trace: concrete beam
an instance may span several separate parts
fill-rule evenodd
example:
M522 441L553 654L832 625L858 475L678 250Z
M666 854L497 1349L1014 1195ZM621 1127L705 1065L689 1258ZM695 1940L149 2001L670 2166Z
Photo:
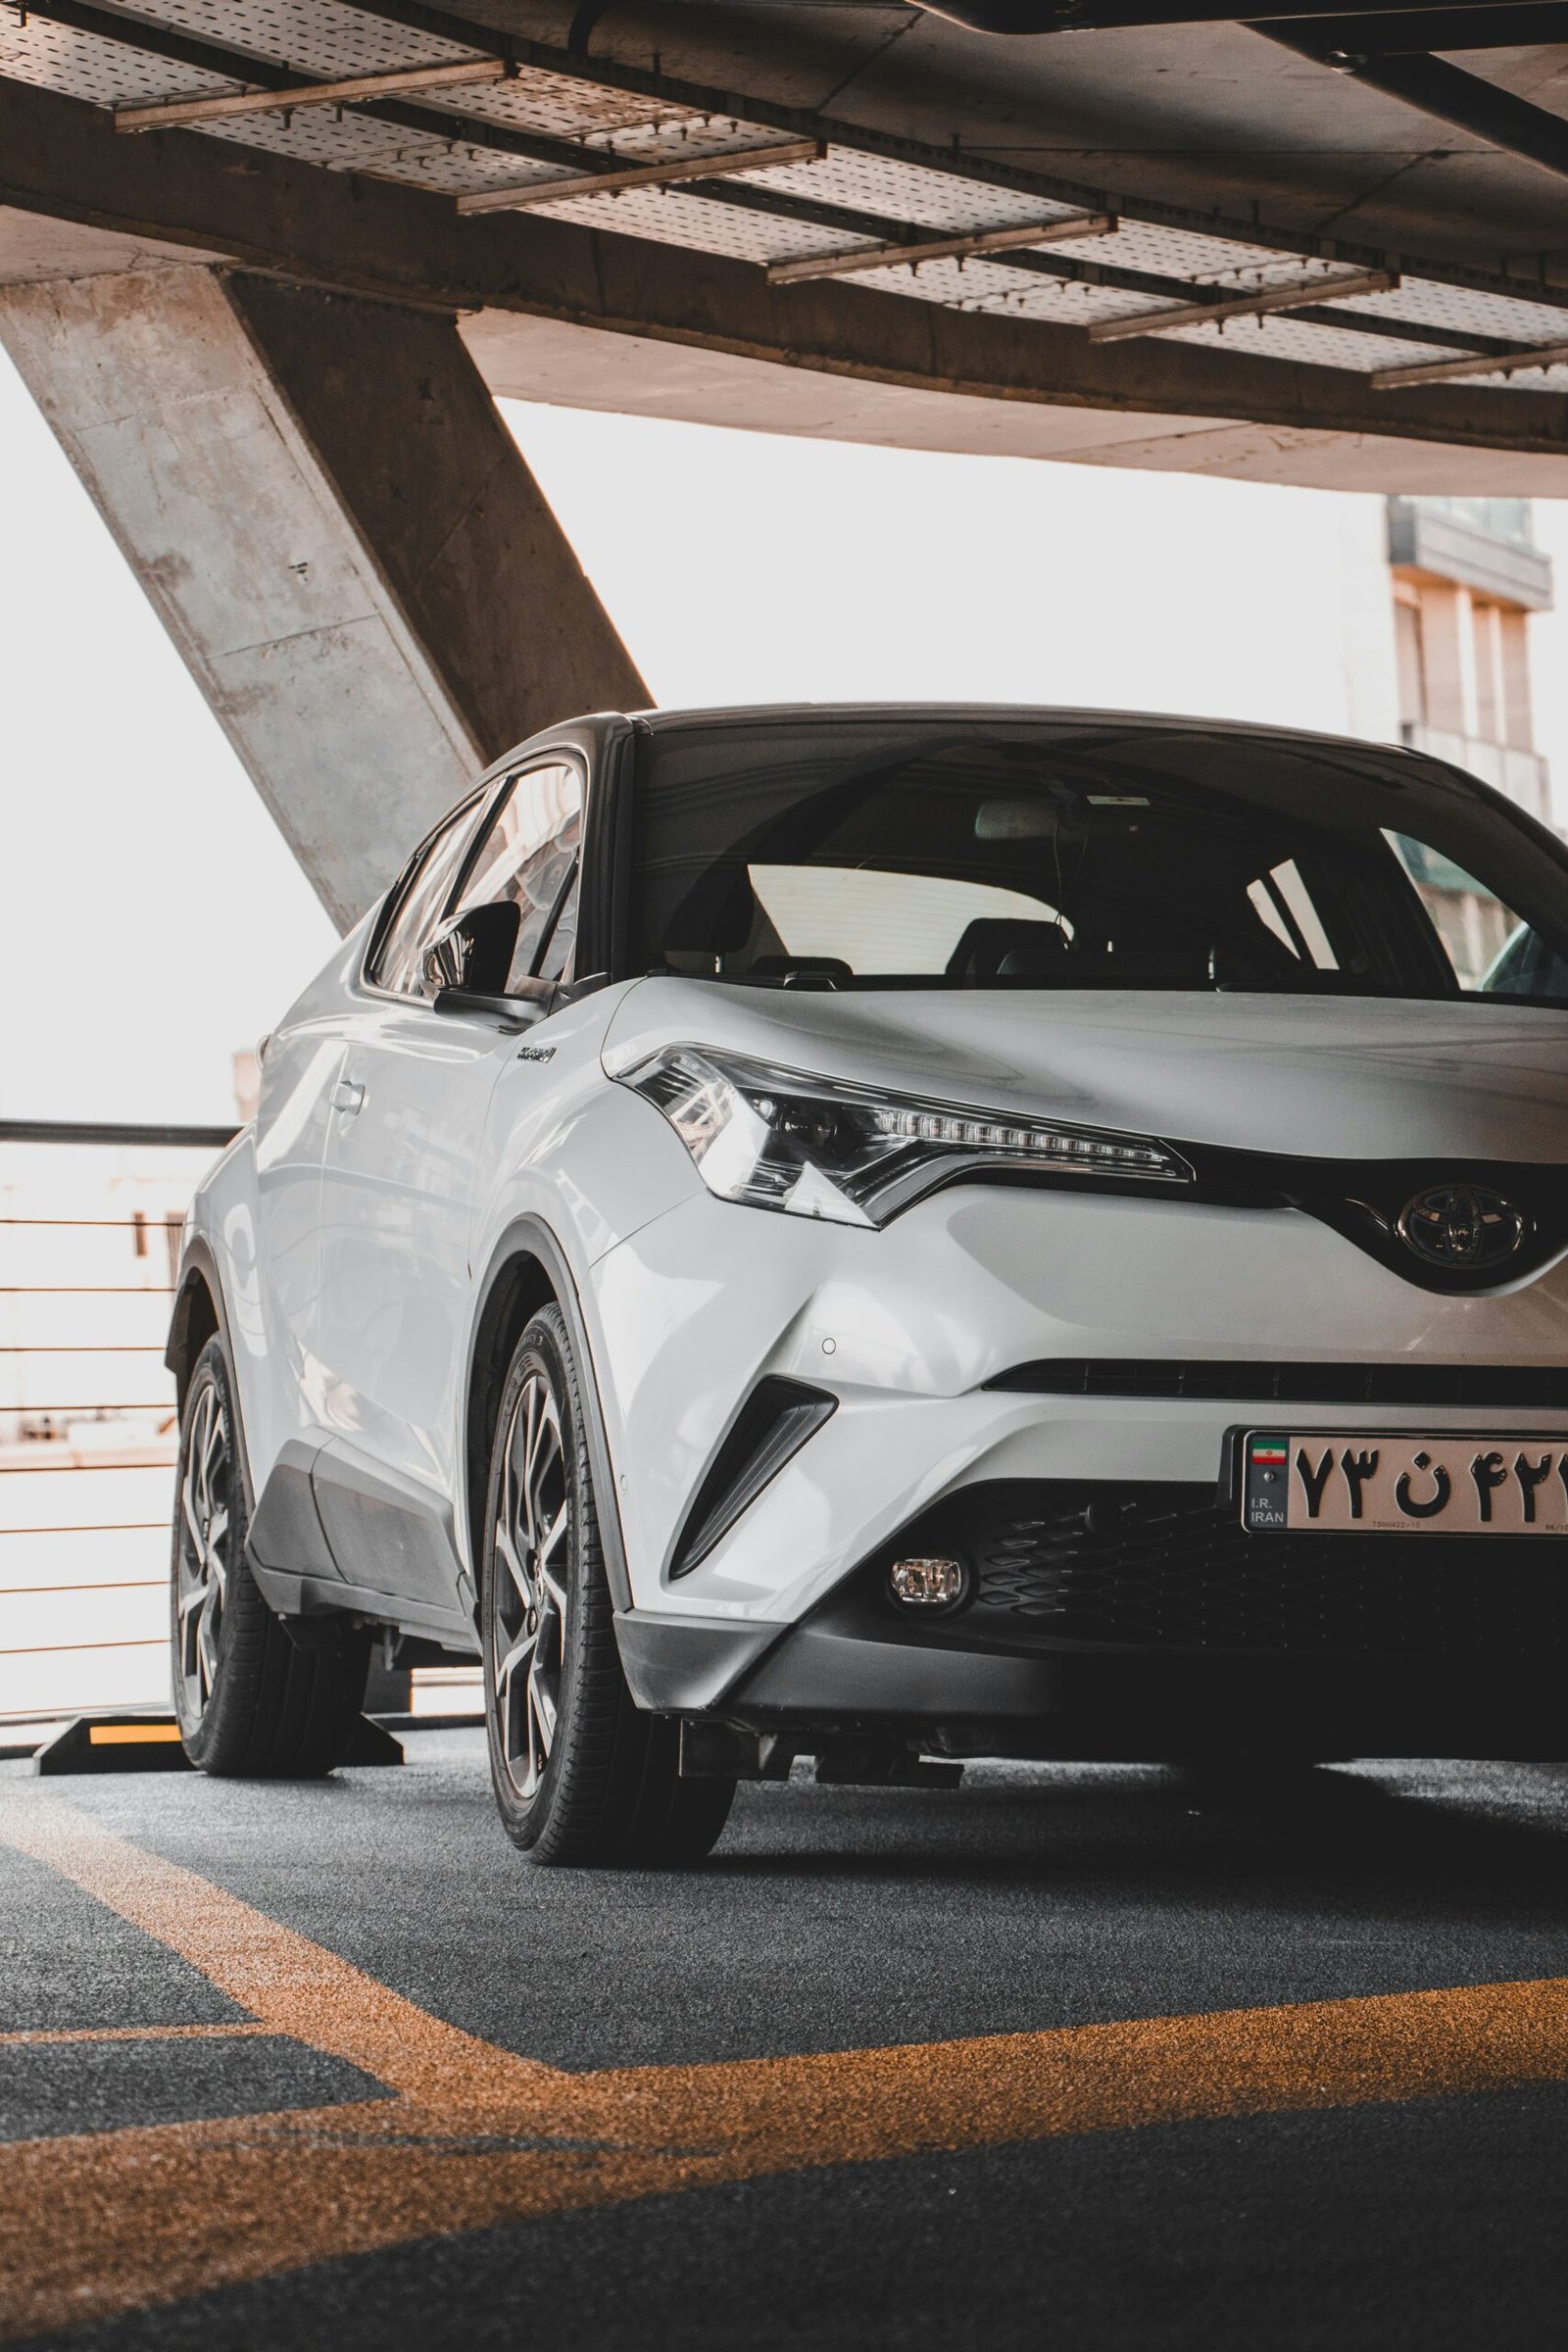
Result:
M0 286L0 334L319 896L345 929L378 893L404 855L476 770L535 729L585 708L644 706L650 698L462 344L453 318L196 266L178 265Z
M488 308L464 318L463 336L495 397L876 446L1031 459L1348 491L1568 498L1568 452L1480 446L1320 425L1238 420L1221 416L1071 405L920 386L760 360L670 338L641 338Z

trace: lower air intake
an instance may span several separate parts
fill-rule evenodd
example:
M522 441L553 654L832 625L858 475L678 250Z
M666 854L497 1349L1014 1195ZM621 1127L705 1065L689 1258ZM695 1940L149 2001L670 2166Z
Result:
M837 1409L835 1396L788 1379L771 1376L760 1381L748 1397L717 1453L685 1521L668 1573L673 1580L689 1573L708 1555L778 1472Z

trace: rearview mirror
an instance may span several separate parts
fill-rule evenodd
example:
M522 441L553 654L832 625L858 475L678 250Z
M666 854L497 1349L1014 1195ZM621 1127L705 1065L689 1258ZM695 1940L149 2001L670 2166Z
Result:
M1029 798L989 799L980 803L976 810L974 824L975 837L982 842L1002 842L1052 838L1058 830L1060 812L1054 803L1041 797Z

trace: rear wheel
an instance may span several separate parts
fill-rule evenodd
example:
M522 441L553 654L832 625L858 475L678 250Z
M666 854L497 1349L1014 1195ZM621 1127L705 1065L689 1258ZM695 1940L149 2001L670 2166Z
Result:
M563 1314L553 1305L535 1315L516 1346L503 1390L490 1467L482 1569L486 1706L493 1784L503 1824L512 1841L540 1863L681 1864L706 1856L723 1829L735 1782L680 1779L677 1723L636 1709L620 1666L585 1433L580 1376Z
M181 1418L171 1578L172 1677L175 1711L186 1754L205 1773L238 1777L318 1777L344 1760L356 1734L368 1664L369 1636L347 1626L331 1647L299 1650L261 1594L244 1558L247 1518L230 1371L220 1338L214 1337L202 1350L190 1380Z

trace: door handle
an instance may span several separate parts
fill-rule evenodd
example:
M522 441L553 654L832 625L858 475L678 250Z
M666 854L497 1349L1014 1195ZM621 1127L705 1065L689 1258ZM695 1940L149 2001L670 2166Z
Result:
M363 1083L339 1078L332 1087L330 1099L332 1107L348 1115L355 1115L363 1106L366 1091Z

